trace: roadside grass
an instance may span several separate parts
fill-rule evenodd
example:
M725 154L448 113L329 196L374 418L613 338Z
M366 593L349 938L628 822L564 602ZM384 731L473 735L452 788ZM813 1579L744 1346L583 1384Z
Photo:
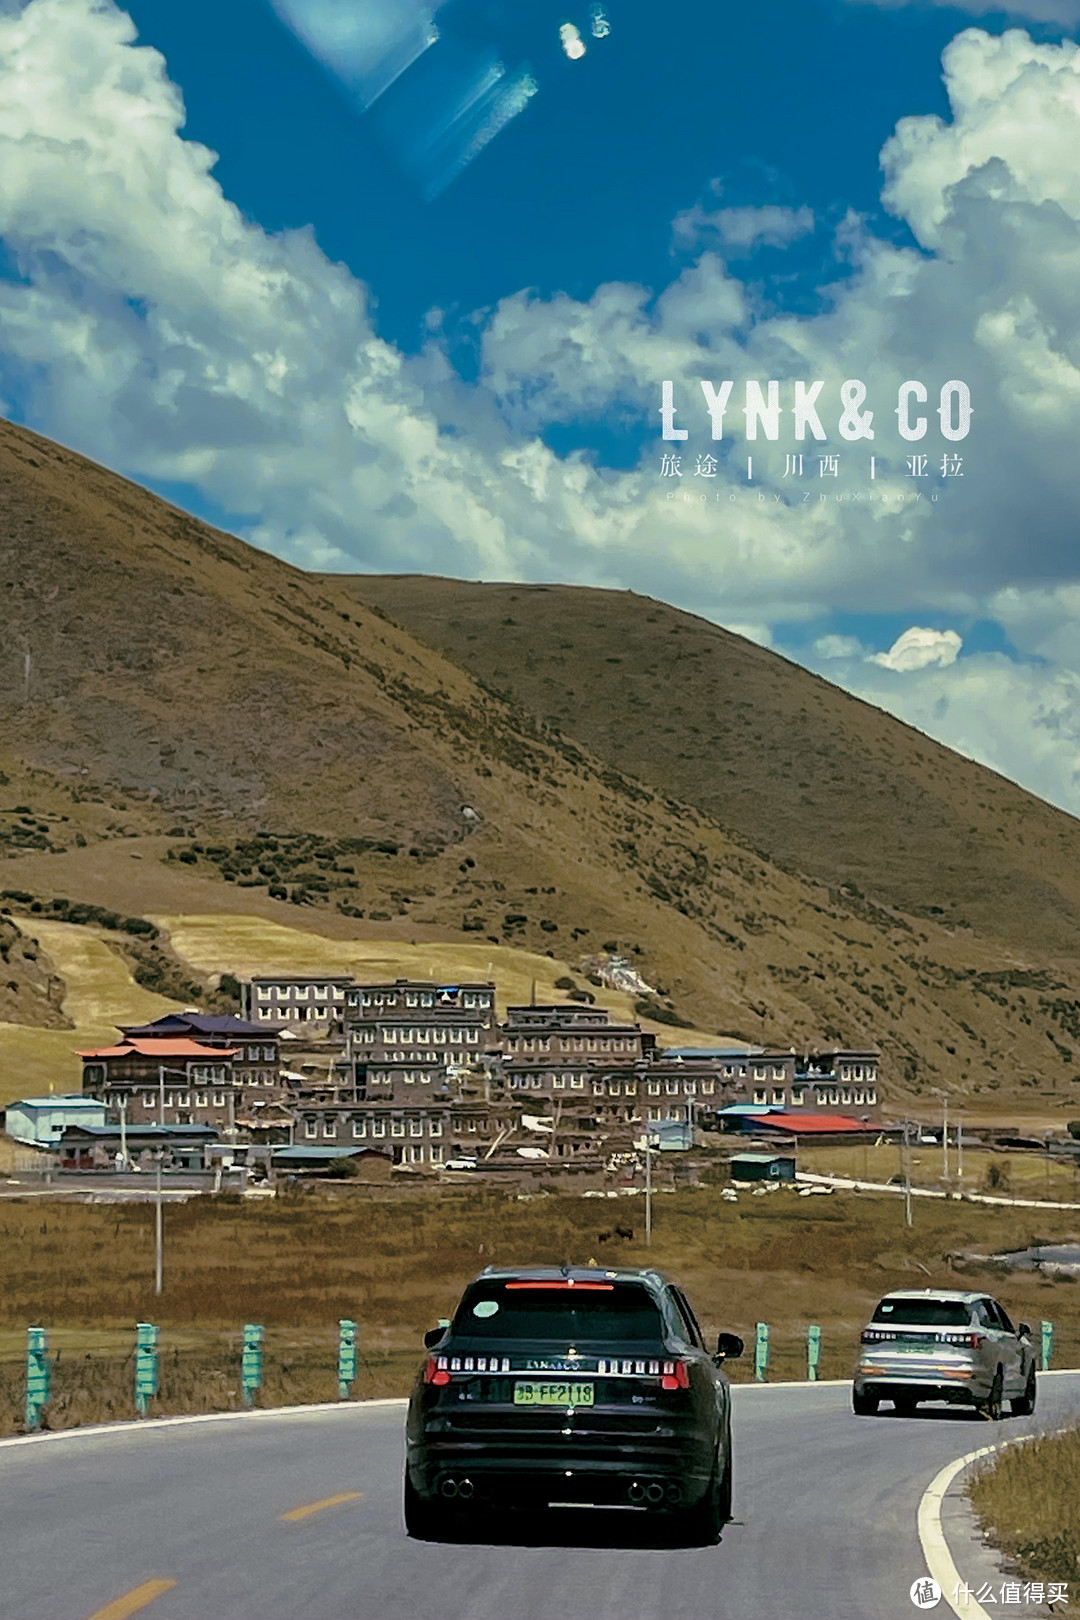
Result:
M1024 1581L1070 1583L1071 1612L1080 1612L1080 1592L1076 1585L1080 1574L1080 1425L1058 1434L1045 1435L1007 1447L977 1471L966 1488L975 1512L994 1545L1006 1555Z
M487 1264L590 1262L611 1266L654 1265L684 1283L707 1335L733 1330L746 1340L747 1356L729 1368L735 1381L752 1380L755 1323L771 1327L769 1381L805 1378L807 1326L822 1327L821 1378L849 1377L861 1330L879 1296L893 1287L957 1286L989 1288L1016 1319L1055 1322L1055 1366L1080 1366L1080 1288L1073 1282L947 1261L967 1247L1015 1248L1076 1234L1068 1213L1040 1217L1037 1235L1028 1213L957 1204L919 1205L911 1230L896 1199L866 1194L803 1200L784 1192L728 1204L710 1187L657 1194L652 1247L644 1246L642 1199L609 1202L540 1194L523 1201L496 1188L389 1196L367 1190L327 1189L253 1204L236 1196L200 1197L165 1209L165 1291L153 1296L153 1206L38 1203L19 1199L0 1204L0 1425L11 1433L22 1421L22 1363L27 1325L46 1326L55 1363L49 1423L58 1426L132 1414L132 1331L137 1320L154 1321L161 1327L161 1389L154 1411L228 1410L239 1404L240 1332L245 1321L264 1325L267 1404L335 1398L337 1322L348 1317L360 1323L358 1396L405 1393L422 1353L422 1332L452 1311L463 1285ZM633 1227L633 1240L616 1238L615 1223Z

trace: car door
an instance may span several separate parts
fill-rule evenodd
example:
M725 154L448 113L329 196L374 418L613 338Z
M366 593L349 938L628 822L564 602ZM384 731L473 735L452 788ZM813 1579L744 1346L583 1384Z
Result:
M999 1302L990 1301L1000 1322L1012 1357L1012 1367L1006 1371L1006 1391L1020 1395L1024 1392L1028 1368L1023 1346L1018 1338L1015 1326Z
M694 1360L699 1364L712 1389L712 1401L718 1434L726 1431L727 1380L718 1372L716 1364L706 1348L703 1335L693 1311L682 1291L672 1285L669 1292L682 1335L695 1352Z
M986 1346L988 1370L991 1376L999 1364L1003 1370L1003 1393L1007 1396L1017 1391L1017 1344L1015 1333L1009 1334L1004 1327L1002 1318L994 1301L986 1297L976 1304L976 1317L986 1337Z

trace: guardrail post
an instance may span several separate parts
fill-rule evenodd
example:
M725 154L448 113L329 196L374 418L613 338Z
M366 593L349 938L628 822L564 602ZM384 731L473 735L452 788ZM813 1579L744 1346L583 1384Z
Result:
M348 1319L339 1319L338 1386L339 1399L344 1400L348 1399L351 1392L351 1387L356 1378L357 1366L357 1347L358 1327L355 1321Z
M158 1392L158 1326L148 1323L137 1323L136 1330L135 1378L135 1404L140 1416L146 1416L149 1400Z
M756 1326L755 1355L755 1380L763 1383L769 1360L769 1329L767 1323L759 1322Z
M242 1397L245 1407L251 1407L254 1402L254 1397L262 1382L262 1349L264 1330L260 1324L245 1324L242 1360Z
M49 1399L50 1377L50 1368L47 1356L47 1338L45 1329L31 1326L28 1330L26 1369L26 1395L25 1406L26 1428L32 1431L40 1427L42 1409Z
M1049 1368L1051 1360L1053 1344L1053 1321L1042 1320L1041 1325L1041 1370L1045 1371Z
M817 1381L821 1346L821 1329L819 1325L810 1325L808 1329L807 1348L808 1381Z

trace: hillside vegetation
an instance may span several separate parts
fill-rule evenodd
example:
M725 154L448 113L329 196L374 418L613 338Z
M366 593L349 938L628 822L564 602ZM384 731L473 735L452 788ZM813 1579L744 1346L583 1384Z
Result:
M675 1038L682 1029L788 1044L880 1044L893 1096L944 1084L989 1104L1035 1099L1075 1111L1080 1045L1076 822L759 648L655 604L612 593L493 587L516 598L459 597L448 581L431 582L430 622L399 626L408 606L371 583L305 575L26 430L0 424L0 716L0 911L62 920L65 906L99 905L131 919L243 912L331 938L430 944L457 939L577 965L586 953L618 948L654 987L651 1016ZM164 976L174 955L166 940L140 943L127 929L124 959ZM558 653L564 697L539 701L557 677L536 661ZM24 972L12 973L20 1017L36 1006ZM462 645L432 646L440 613Z

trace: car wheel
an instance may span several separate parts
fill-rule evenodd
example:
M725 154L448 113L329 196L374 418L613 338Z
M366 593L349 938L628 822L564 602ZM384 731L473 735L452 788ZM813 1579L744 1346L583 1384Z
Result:
M721 1526L731 1521L732 1517L733 1491L733 1466L731 1456L729 1452L719 1486L719 1517Z
M852 1409L856 1415L876 1415L879 1405L879 1397L871 1394L853 1389L852 1398Z
M406 1532L410 1538L423 1540L439 1540L444 1527L444 1516L439 1504L425 1500L414 1490L407 1471L404 1476L403 1497L403 1515Z
M1033 1365L1029 1373L1023 1396L1011 1399L1010 1408L1012 1416L1029 1416L1034 1413L1036 1401L1036 1373Z
M1000 1365L994 1376L989 1393L984 1401L980 1405L979 1409L983 1417L990 1421L1000 1421L1003 1414L1003 1372Z
M914 1415L918 1405L918 1401L910 1395L901 1395L894 1398L894 1407L897 1415L904 1417L910 1417Z
M718 1471L718 1458L705 1493L699 1502L681 1518L682 1533L692 1545L713 1545L719 1540L722 1527L728 1515L723 1512L724 1483ZM727 1472L728 1504L730 1508L730 1463Z

